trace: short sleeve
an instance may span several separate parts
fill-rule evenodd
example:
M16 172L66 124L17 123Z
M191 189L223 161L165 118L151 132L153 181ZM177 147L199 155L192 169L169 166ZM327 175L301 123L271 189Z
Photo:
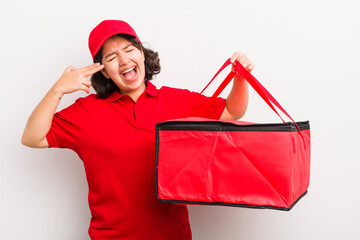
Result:
M208 97L196 92L193 92L187 91L188 96L187 96L189 103L187 110L184 115L191 116L196 116L213 119L219 120L223 112L226 105L226 99L224 99L220 97L216 98L212 101L211 102L211 97ZM210 104L209 106L207 105Z
M49 131L46 136L49 146L49 148L68 148L77 151L78 141L81 130L83 116L82 114L83 104L81 100L82 98L78 98L73 104L62 110L54 114L51 126Z
M219 97L211 101L211 97L208 97L196 92L190 91L186 89L181 89L165 87L162 87L162 89L166 94L171 101L169 101L172 110L171 112L176 111L176 118L191 117L199 117L208 118L212 119L219 120L223 112L226 105L226 99ZM175 112L171 115L175 115Z

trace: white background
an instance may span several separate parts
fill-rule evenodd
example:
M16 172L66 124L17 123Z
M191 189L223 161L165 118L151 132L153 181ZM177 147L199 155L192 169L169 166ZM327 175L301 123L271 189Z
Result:
M217 1L102 1L2 1L0 9L1 84L0 93L1 149L0 172L0 239L68 240L89 239L87 232L90 216L87 200L88 189L82 162L73 151L61 149L32 149L21 145L20 140L28 118L33 110L69 64L79 67L91 64L91 57L87 47L88 33L103 19L124 19L133 26L142 41L159 53L163 70L153 82L158 87L165 85L200 91L218 69L234 51L245 52L255 64L254 74L297 121L310 120L312 137L311 181L308 194L289 212L214 206L189 206L191 224L194 240L240 239L245 240L262 239L360 239L359 227L360 178L358 93L360 70L360 2L356 0L313 0L291 1L287 0ZM281 122L278 118L251 89L248 110L243 120L258 122ZM77 92L63 97L58 110L68 106L81 96L86 96L86 92ZM221 95L226 98L228 89Z

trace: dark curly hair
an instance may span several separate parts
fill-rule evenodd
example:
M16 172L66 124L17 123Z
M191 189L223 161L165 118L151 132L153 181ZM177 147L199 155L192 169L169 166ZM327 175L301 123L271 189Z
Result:
M127 40L143 53L145 57L145 82L151 80L153 76L159 73L161 69L160 64L160 60L158 57L158 52L154 52L153 50L146 48L134 37L124 34L118 34L113 36L119 36L124 38ZM90 80L92 85L96 92L98 97L104 99L108 97L115 91L120 91L119 87L114 83L112 79L107 79L100 70L91 76ZM98 62L102 64L102 52L103 48L102 46L96 55L95 55L94 59L94 63Z

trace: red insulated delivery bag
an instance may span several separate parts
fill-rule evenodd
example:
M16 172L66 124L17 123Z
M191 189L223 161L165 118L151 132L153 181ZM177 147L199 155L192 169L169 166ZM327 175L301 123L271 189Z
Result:
M282 119L274 107L273 104L292 120L292 122L274 123L261 124L238 121L219 121L203 118L184 118L158 123L156 127L156 193L159 201L186 204L200 204L290 210L307 192L310 175L310 127L308 121L300 122L295 122L271 95L240 63L236 62L234 70L243 76L254 89L275 112ZM216 98L236 74L231 71L223 82L213 95L212 99ZM229 58L210 82L228 65L231 64Z

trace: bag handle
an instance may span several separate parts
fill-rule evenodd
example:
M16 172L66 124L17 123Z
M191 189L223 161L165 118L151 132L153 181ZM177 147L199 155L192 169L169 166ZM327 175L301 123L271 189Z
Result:
M280 118L284 122L285 122L276 110L272 104L273 103L279 109L290 119L294 122L299 132L301 132L297 124L292 118L285 110L277 101L253 75L248 71L236 60L234 66L234 70L244 78L262 98L270 107ZM234 72L232 70L220 85L212 96L209 102L205 108L204 107L203 113L209 108L211 104L220 94L237 73ZM222 70L226 67L231 64L230 57L218 71L210 81L201 92L202 94L205 90Z

